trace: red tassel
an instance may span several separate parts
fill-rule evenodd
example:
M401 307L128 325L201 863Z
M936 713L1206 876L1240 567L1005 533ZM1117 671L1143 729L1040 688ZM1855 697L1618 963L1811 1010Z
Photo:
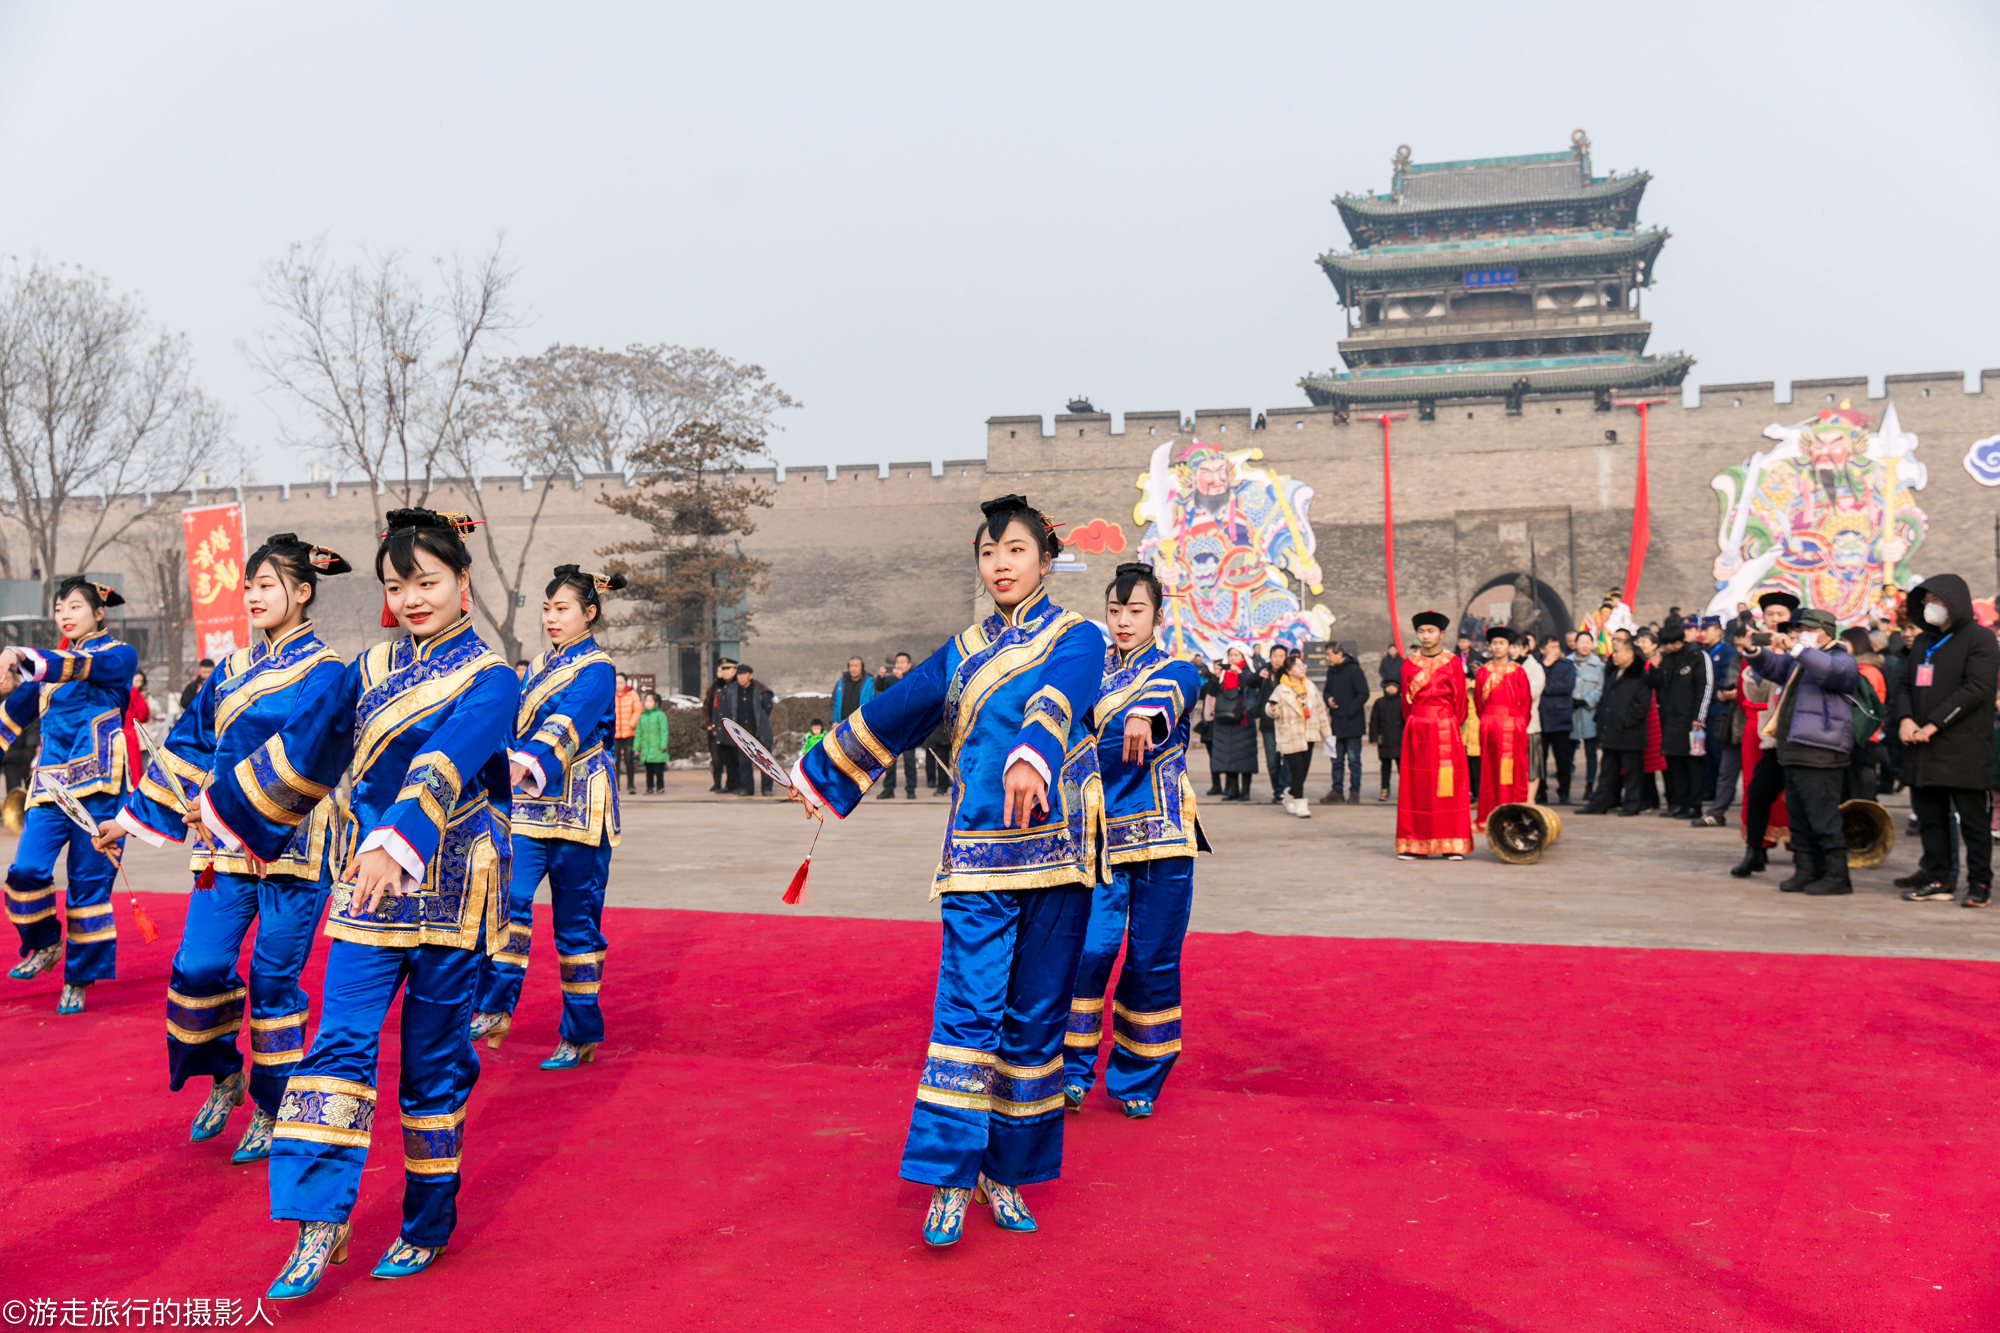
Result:
M462 589L461 606L462 613L469 613L470 607L470 596L469 587Z
M194 887L196 891L211 889L215 882L215 873L212 861L205 866L195 882Z
M385 592L383 603L383 608L381 613L380 624L382 628L397 628L399 623L390 609L388 598Z
M796 872L782 898L782 902L789 905L796 905L799 901L807 881L811 859L810 854Z
M159 939L159 930L140 904L135 896L131 901L135 923L145 943L151 944Z

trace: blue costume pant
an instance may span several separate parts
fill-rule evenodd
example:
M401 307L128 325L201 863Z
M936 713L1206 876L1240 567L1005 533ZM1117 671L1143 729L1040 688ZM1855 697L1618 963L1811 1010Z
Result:
M330 945L323 987L321 1018L311 1050L288 1081L268 1163L272 1218L344 1222L354 1206L376 1112L379 1034L399 987L404 990L401 1014L401 1066L398 1084L405 1180L401 1236L414 1246L442 1248L454 1228L466 1105L480 1068L467 1034L483 941L473 951L432 944L397 949L334 939Z
M1106 1092L1115 1100L1156 1100L1181 1048L1181 956L1191 908L1194 857L1181 856L1114 867L1114 883L1095 889L1086 943L1076 975L1065 1043L1065 1082L1089 1088L1093 1081L1109 975L1122 941L1127 949L1113 1003L1113 1046L1105 1077Z
M1071 988L1089 914L1090 890L1077 885L1037 890L947 894L942 901L943 937L930 1044L900 1168L902 1179L935 1185L972 1187L981 1172L1000 1184L1018 1185L1049 1180L1059 1175L1062 1150L1062 1044Z
M182 937L174 957L167 1001L167 1046L170 1090L178 1091L189 1077L227 1078L243 1067L235 1036L242 1025L246 994L250 1004L251 1098L266 1113L276 1115L288 1077L305 1053L308 997L298 983L332 884L312 884L290 876L257 877L218 871L211 888L192 891ZM253 920L258 924L247 989L236 969L240 948Z
M15 858L7 873L7 911L21 938L20 956L63 942L64 933L56 918L54 871L56 856L68 850L66 904L68 925L63 980L79 985L115 978L116 932L111 899L117 869L109 859L91 846L89 837L51 804L27 808ZM80 798L87 811L100 823L114 818L120 797L113 793L100 793Z
M513 1013L528 963L534 894L545 875L549 880L562 995L561 1038L577 1044L595 1044L604 1036L599 994L607 946L600 926L612 850L607 837L594 847L570 840L514 836L508 936L499 955L482 959L476 1013Z

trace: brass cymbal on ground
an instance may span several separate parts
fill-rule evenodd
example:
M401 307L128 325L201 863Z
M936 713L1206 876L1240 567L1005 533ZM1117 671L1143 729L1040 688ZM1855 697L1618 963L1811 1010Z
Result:
M1881 864L1893 849L1896 839L1895 821L1883 806L1874 801L1855 799L1843 803L1840 808L1849 869L1869 869Z

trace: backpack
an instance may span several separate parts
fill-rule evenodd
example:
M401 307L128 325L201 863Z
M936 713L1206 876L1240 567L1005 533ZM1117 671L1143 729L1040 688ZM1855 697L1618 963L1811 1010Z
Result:
M1881 726L1885 711L1884 705L1873 684L1865 673L1860 673L1857 691L1851 700L1850 723L1856 747L1867 746Z

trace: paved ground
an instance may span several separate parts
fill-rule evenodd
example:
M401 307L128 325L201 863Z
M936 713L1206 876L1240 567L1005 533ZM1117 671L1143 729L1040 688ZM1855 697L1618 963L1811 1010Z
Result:
M1915 839L1902 838L1884 867L1858 874L1852 898L1808 899L1775 891L1789 864L1745 882L1726 875L1742 850L1737 830L1699 830L1655 817L1582 817L1567 811L1560 841L1534 867L1500 864L1483 846L1467 862L1398 862L1392 854L1394 807L1371 801L1361 807L1315 807L1312 820L1293 819L1274 806L1205 803L1204 825L1218 852L1199 865L1193 927L1203 931L1935 957L2000 960L2000 912L1901 902L1888 881L1915 868ZM915 919L936 917L927 896L946 810L942 798L868 800L848 821L827 824L814 858L809 904L791 909L778 900L811 840L813 826L796 808L772 799L710 796L705 773L670 773L668 795L626 799L624 844L613 860L611 902L631 906ZM150 891L183 891L189 882L173 857L135 847L132 883ZM1892 798L1900 826L1907 807Z

